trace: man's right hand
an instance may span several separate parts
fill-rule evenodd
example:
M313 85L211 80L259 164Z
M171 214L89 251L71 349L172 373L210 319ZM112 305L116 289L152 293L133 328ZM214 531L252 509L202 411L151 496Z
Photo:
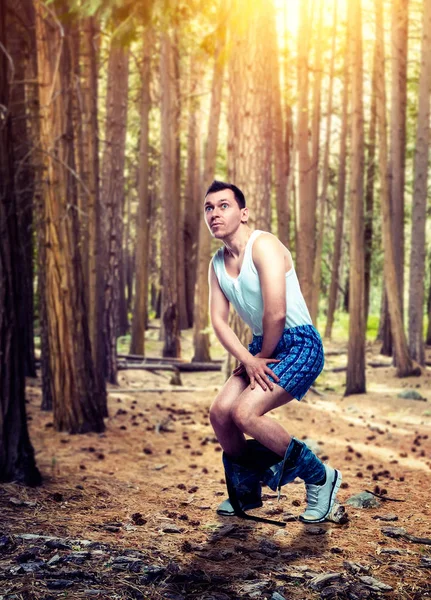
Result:
M250 381L250 386L252 390L256 387L256 383L260 385L265 392L268 388L272 391L274 388L274 383L269 378L270 375L276 383L280 380L277 376L267 365L271 363L277 363L281 361L271 358L266 358L260 357L258 353L256 356L251 355L251 358L234 369L233 374L236 375L242 375L246 373Z

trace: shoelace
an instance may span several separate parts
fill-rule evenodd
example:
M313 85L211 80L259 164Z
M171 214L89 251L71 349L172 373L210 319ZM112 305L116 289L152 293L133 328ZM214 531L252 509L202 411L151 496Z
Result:
M307 501L308 507L312 507L316 505L317 505L318 499L318 491L320 486L319 486L312 484L308 484L307 486L306 484L306 489Z

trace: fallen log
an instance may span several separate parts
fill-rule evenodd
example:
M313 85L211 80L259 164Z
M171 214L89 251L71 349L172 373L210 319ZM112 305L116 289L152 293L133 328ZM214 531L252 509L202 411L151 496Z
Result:
M124 361L118 361L118 370L136 370L159 371L193 372L212 371L221 371L223 365L215 363L198 363L198 362L167 364L169 363L153 363L149 364L144 362L140 363L128 363Z
M143 388L121 389L109 389L107 394L122 394L145 393L154 393L187 392L217 392L220 388L220 386L202 387L194 387L172 386L173 387L153 388Z

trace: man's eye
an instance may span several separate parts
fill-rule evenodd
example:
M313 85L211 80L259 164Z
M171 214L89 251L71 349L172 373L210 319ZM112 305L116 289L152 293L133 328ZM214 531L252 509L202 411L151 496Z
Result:
M205 208L205 212L209 212L212 208L213 207L207 206Z
M229 205L226 203L224 203L220 206L222 206L222 208L227 208Z

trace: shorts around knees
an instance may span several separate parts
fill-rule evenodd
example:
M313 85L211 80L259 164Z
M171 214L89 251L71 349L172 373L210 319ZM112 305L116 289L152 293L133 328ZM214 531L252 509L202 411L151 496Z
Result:
M304 325L285 329L271 357L281 361L277 363L268 365L279 378L278 384L296 399L301 400L323 369L324 363L324 355L322 342L318 332L313 325ZM249 352L255 356L262 348L263 336L253 336L253 340L249 346Z

